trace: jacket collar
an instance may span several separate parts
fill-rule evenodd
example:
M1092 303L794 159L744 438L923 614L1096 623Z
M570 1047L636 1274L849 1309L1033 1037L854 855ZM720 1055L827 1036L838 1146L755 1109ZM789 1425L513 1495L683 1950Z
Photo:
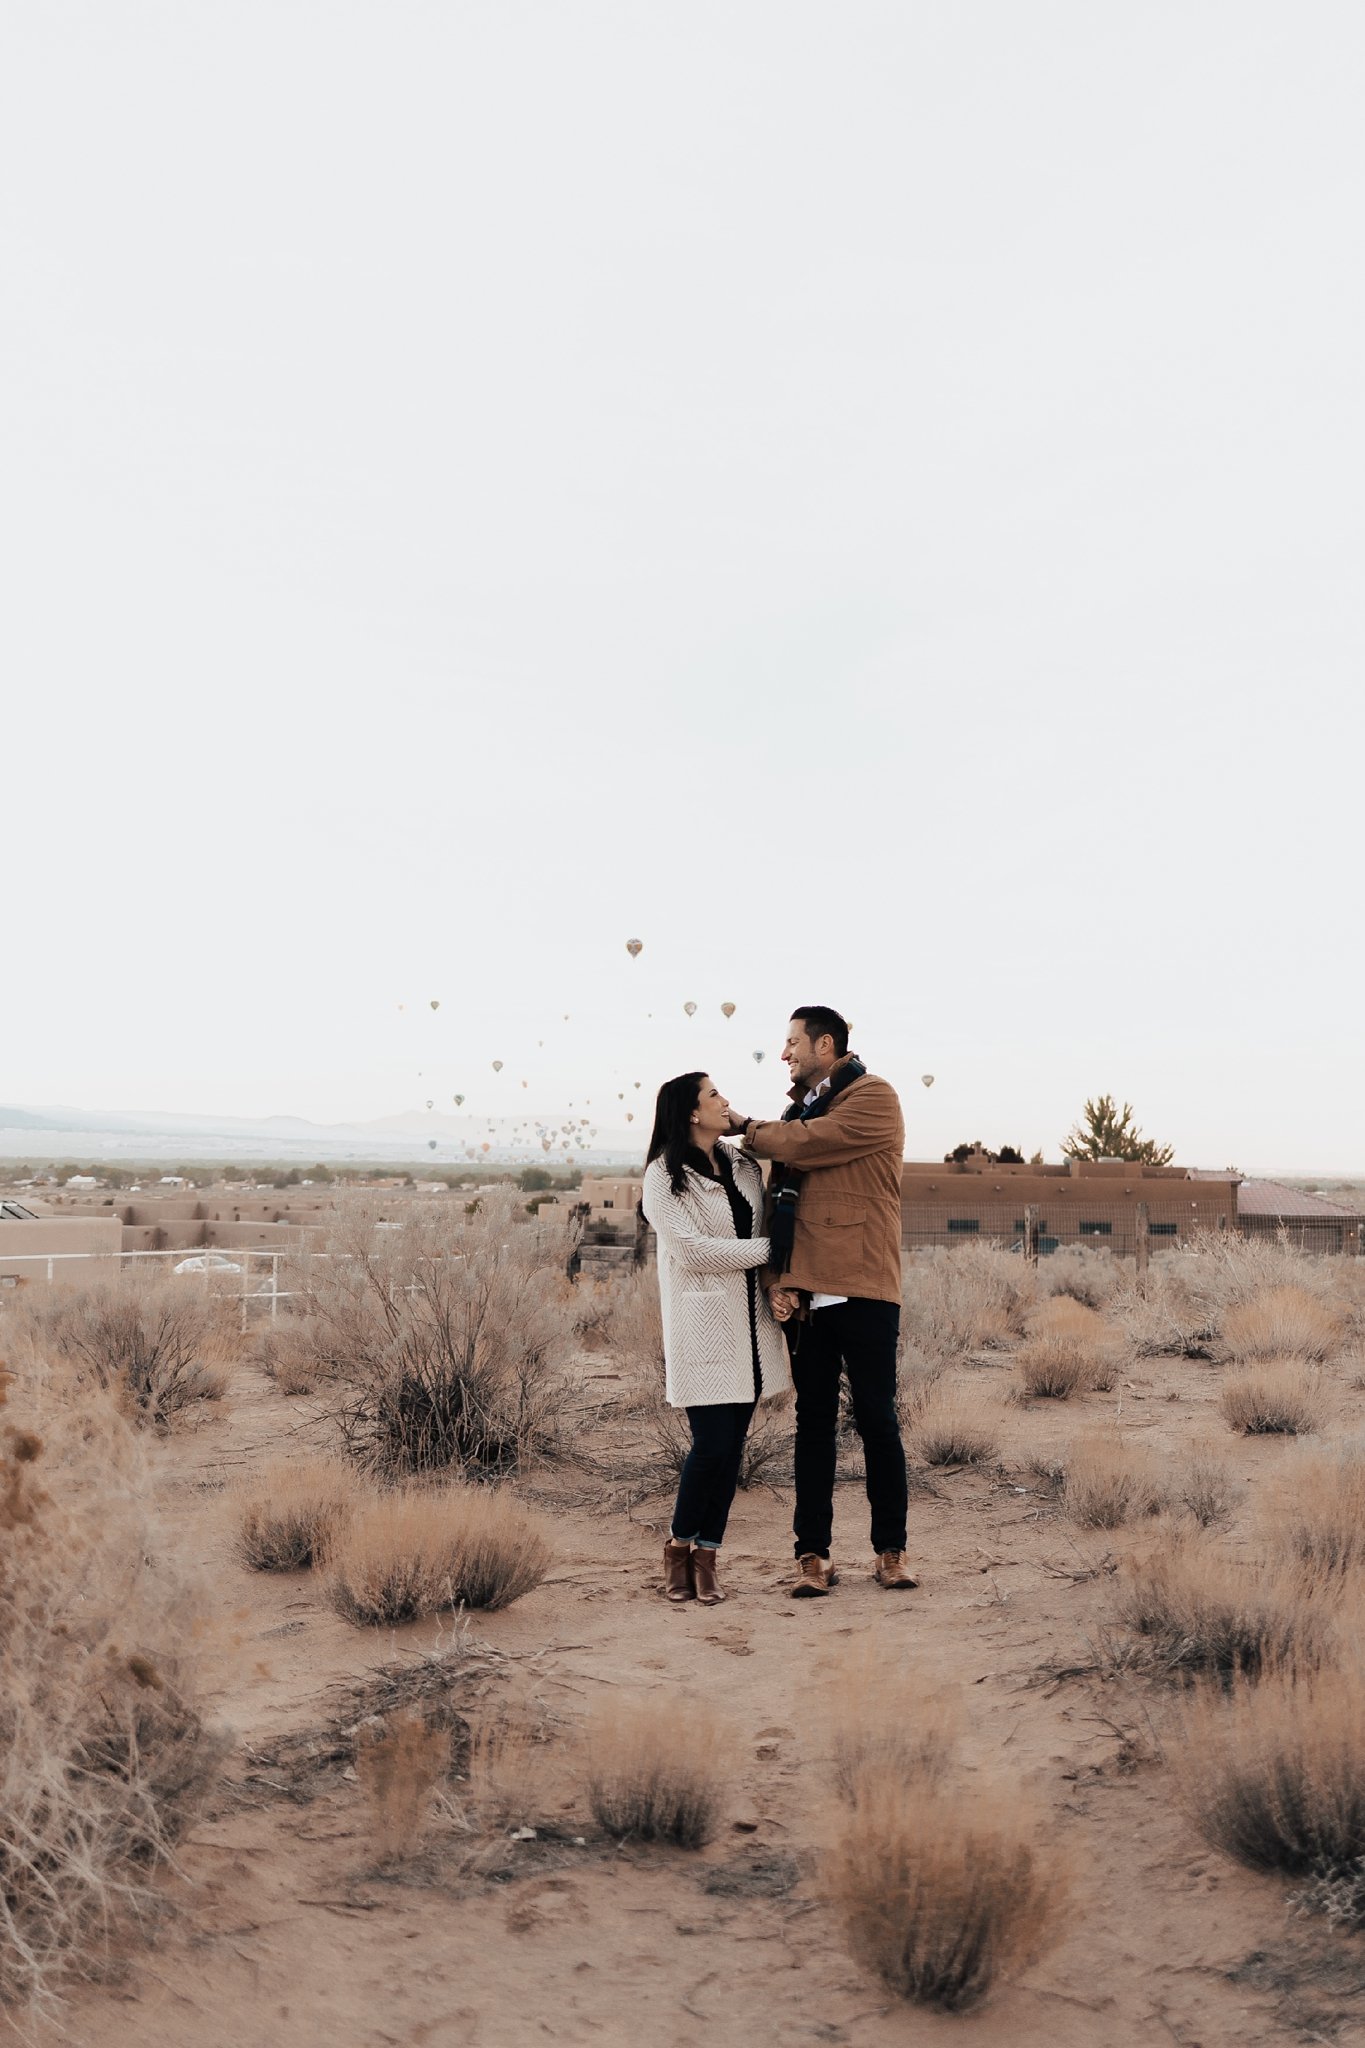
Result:
M827 1078L832 1088L835 1078L856 1056L850 1051L836 1061ZM804 1106L809 1090L797 1082L787 1092L789 1101Z

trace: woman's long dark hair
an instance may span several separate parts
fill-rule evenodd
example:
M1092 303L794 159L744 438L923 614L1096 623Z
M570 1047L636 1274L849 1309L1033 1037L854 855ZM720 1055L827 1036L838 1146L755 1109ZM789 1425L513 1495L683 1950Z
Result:
M647 1155L647 1164L662 1156L668 1171L674 1193L681 1193L686 1155L693 1145L691 1118L698 1105L704 1072L690 1072L666 1081L658 1091L654 1126Z

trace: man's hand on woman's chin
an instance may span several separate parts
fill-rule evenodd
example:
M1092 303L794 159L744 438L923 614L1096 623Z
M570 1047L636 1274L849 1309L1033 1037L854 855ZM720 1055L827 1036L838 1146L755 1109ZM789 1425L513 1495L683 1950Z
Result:
M742 1133L749 1119L730 1109L729 1116L729 1135L737 1135Z

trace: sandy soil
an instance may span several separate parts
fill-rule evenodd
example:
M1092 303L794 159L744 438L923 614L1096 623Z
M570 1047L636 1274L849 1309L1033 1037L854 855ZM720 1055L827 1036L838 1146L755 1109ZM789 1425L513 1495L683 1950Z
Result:
M1200 1442L1216 1445L1248 1485L1248 1505L1225 1540L1237 1548L1286 1447L1231 1438L1214 1411L1211 1370L1175 1360L1144 1365L1142 1378L1084 1403L1013 1405L1002 1363L959 1371L1002 1434L999 1470L937 1474L911 1504L921 1591L891 1597L871 1583L862 1485L840 1485L834 1545L843 1583L827 1601L788 1598L790 1494L765 1488L739 1497L724 1557L731 1600L720 1609L670 1608L655 1591L664 1497L587 1510L581 1473L538 1474L530 1490L549 1519L558 1558L548 1583L506 1613L474 1618L470 1694L532 1698L555 1719L563 1839L492 1840L474 1858L435 1821L409 1868L376 1872L369 1806L341 1767L304 1781L269 1763L283 1734L319 1724L328 1688L450 1641L450 1630L424 1625L375 1637L331 1614L313 1577L253 1575L231 1559L224 1482L309 1431L308 1410L242 1366L228 1398L153 1453L167 1518L220 1600L213 1704L238 1737L223 1794L185 1842L165 1924L109 1984L76 1993L66 2035L81 2048L371 2048L511 2048L546 2041L680 2048L814 2042L877 2048L969 2038L977 2048L1159 2044L1197 2048L1298 2039L1365 2043L1365 1946L1286 1915L1285 1890L1208 1851L1178 1810L1165 1757L1175 1736L1171 1697L1149 1683L1059 1673L1092 1661L1088 1641L1113 1604L1115 1560L1147 1539L1143 1531L1093 1535L1072 1528L1029 1472L1028 1461L1106 1418L1172 1456ZM818 1850L830 1803L821 1711L853 1654L869 1641L902 1672L961 1689L971 1767L1006 1772L1037 1791L1080 1869L1065 1940L972 2015L956 2020L903 2007L851 1960L820 1890ZM724 1716L729 1790L717 1838L699 1854L609 1843L590 1825L573 1731L598 1702L630 1691L708 1702ZM1365 1397L1342 1394L1352 1422Z

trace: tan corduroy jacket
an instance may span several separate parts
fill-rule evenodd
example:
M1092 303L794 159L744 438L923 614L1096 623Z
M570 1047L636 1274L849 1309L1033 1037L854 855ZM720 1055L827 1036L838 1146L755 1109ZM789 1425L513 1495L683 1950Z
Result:
M744 1130L744 1148L754 1156L795 1167L804 1174L799 1197L790 1270L781 1277L781 1284L810 1292L901 1302L901 1176L904 1148L904 1124L898 1097L888 1082L868 1074L844 1087L823 1114L806 1122L749 1121Z

